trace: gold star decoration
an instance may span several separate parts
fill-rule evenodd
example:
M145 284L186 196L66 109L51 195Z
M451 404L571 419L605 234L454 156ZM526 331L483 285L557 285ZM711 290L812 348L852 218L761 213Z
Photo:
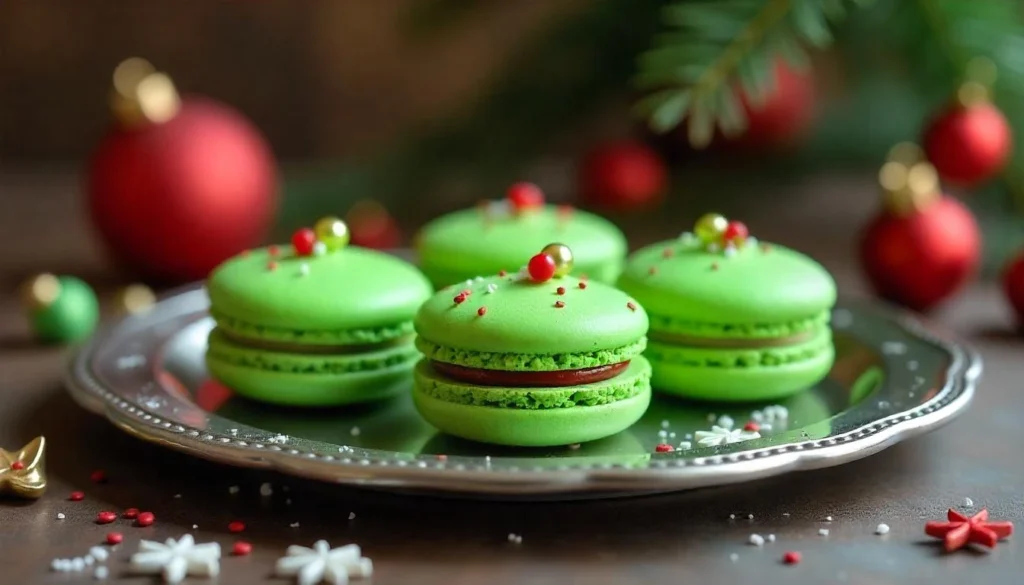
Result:
M26 498L36 499L42 496L46 487L45 464L45 438L41 436L36 438L18 451L8 451L0 448L0 494L8 494Z

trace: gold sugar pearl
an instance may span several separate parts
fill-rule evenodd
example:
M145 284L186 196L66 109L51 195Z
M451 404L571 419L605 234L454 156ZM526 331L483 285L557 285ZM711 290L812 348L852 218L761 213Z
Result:
M724 216L714 213L708 213L699 218L695 225L694 233L704 244L719 243L728 225L728 221Z
M318 241L323 242L329 251L335 251L343 248L350 242L350 233L347 224L339 218L331 216L318 220L314 227L314 231Z
M553 243L544 247L541 252L549 256L554 260L555 266L555 271L553 277L560 278L570 274L573 268L574 260L572 251L568 246L558 243Z

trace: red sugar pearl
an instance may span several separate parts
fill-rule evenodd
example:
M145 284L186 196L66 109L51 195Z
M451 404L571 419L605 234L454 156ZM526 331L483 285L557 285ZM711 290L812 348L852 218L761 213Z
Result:
M562 301L557 301L554 303L554 307L557 308L563 308L565 305L566 304Z
M456 304L460 304L462 303L466 300L466 296L460 293L453 298L453 302Z
M487 313L487 308L484 306L480 306L477 311L477 315L482 317L483 316Z
M233 544L232 549L232 554L236 556L245 556L249 555L252 551L253 547L250 543L243 541L238 541Z
M743 430L748 431L757 432L760 430L760 426L754 421L749 421L744 425Z
M228 524L228 530L233 533L239 533L244 531L246 527L244 523L240 521L233 521Z
M567 292L566 291L565 287L561 287L561 286L556 289L556 293L559 295L563 295Z
M122 517L126 519L136 519L139 515L140 511L136 508L128 508L122 512Z
M539 253L530 259L528 265L528 272L532 280L536 282L544 282L549 280L553 277L556 270L556 265L553 257L547 254Z
M587 284L585 281L581 281L578 283L578 287L581 289L585 289L587 288Z
M18 460L13 462L12 462L10 466L11 469L17 471L23 470L25 468L25 464L22 461Z
M271 261L267 263L267 269L271 271L273 271L277 269L278 264L274 261Z
M118 532L112 532L107 534L105 540L107 544L112 545L116 545L122 543L123 539L123 535Z
M802 561L802 556L800 552L796 551L788 551L783 554L782 560L785 564L792 565L798 564Z
M503 277L507 275L507 271L503 270L498 271L498 275L499 277Z
M533 208L539 207L544 204L544 195L540 188L534 184L526 182L519 182L510 186L506 192L506 196L513 208L518 211Z
M659 444L655 447L655 451L659 453L664 453L671 452L675 449L671 445L662 443L664 444Z
M90 475L90 480L95 483L102 483L106 481L106 475L105 471L101 470L94 470Z
M637 308L637 306L635 303L631 302L627 302L627 308L631 309L630 310L635 312Z
M95 522L98 524L108 524L114 522L117 518L117 514L113 512L109 511L102 511L97 514Z
M306 228L302 228L293 233L291 240L297 254L301 256L309 256L313 254L314 247L316 240L316 234L312 229Z
M85 495L82 491L75 491L70 494L68 499L71 501L81 501L84 499Z
M278 246L274 245L272 245L268 247L268 252L270 256L276 256L279 254L279 250Z
M662 253L663 258L668 258L672 257L674 253L673 249L669 248L665 248Z
M151 526L155 521L155 515L151 512L142 512L138 514L136 521L138 526L143 527Z
M730 221L727 226L722 235L724 242L741 243L746 240L749 235L748 227L744 223L737 221Z

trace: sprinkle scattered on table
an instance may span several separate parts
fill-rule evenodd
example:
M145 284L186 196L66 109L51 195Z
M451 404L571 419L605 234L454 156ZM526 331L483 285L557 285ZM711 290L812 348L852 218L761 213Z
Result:
M208 543L196 544L191 534L185 534L177 540L169 538L163 543L145 540L140 541L138 552L131 556L129 565L132 572L138 574L161 574L165 583L172 584L180 583L187 575L207 577L216 577L219 573L220 547L219 543Z
M890 528L886 523L881 523L876 527L875 534L880 535L884 535L889 533Z
M278 560L275 567L275 573L279 576L296 576L298 585L314 585L323 581L335 584L347 583L350 578L369 578L373 572L372 560L362 556L360 547L353 544L333 549L325 540L319 540L310 548L293 545L288 547L286 555Z
M948 509L946 522L934 521L926 523L925 530L926 534L933 537L943 539L944 549L947 553L960 549L969 543L977 544L990 548L994 548L999 540L1006 538L1013 533L1013 522L1005 521L990 521L987 509L982 510L973 516L968 517L952 509Z

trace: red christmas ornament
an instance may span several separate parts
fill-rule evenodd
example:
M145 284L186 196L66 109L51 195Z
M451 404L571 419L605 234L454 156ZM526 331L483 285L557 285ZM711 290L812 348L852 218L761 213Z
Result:
M932 120L924 133L923 144L929 160L935 167L942 179L957 184L967 186L975 185L992 177L1005 166L1013 147L1012 131L1007 120L999 109L982 96L966 96L943 111Z
M382 250L398 248L402 242L402 233L397 223L384 207L374 201L367 200L357 202L345 217L345 222L349 227L351 240L351 244L367 248Z
M668 172L665 164L655 151L642 142L627 140L600 146L585 156L577 171L577 177L579 196L585 204L597 208L622 211L650 207L660 202L667 191Z
M98 146L88 167L87 188L90 215L109 252L123 265L147 277L172 282L202 279L220 262L260 243L273 219L277 202L275 161L267 144L251 123L233 109L205 98L188 98L181 102L169 79L141 60L129 60L119 66L114 76L116 124Z
M528 272L532 280L536 282L544 282L553 278L556 268L556 264L554 258L547 254L541 253L534 256L529 260L528 267Z
M1018 323L1024 325L1024 252L1021 252L1009 261L1004 268L1002 275L1002 283L1004 292L1007 300L1018 320Z
M738 137L726 140L726 144L743 148L761 149L793 146L804 137L814 121L815 115L816 94L813 77L807 72L796 70L780 59L776 63L774 71L774 86L759 102L739 89L738 95L747 117L747 129Z
M544 204L544 195L540 188L534 184L526 182L520 182L514 184L508 188L506 196L514 211L519 212L537 208Z
M863 270L874 289L880 296L918 311L927 311L955 293L975 274L979 259L980 237L975 219L967 208L957 200L939 192L934 169L927 163L917 163L909 167L892 160L882 168L881 180L886 193L886 207L874 217L863 232L860 244L860 258Z
M313 254L314 245L316 242L316 236L314 230L307 228L301 228L294 233L291 240L297 254L301 256L309 256Z

